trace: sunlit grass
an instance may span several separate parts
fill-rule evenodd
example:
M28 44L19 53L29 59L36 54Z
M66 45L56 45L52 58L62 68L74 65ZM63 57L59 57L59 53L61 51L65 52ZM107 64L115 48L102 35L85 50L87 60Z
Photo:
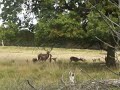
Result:
M30 80L35 86L46 85L48 85L52 83L56 84L60 81L63 74L65 81L68 77L69 71L71 71L75 73L75 80L78 81L84 81L92 79L114 79L119 78L119 77L110 72L106 67L103 61L94 63L87 59L87 58L91 59L93 55L94 56L99 56L100 55L101 51L95 50L88 50L70 49L63 49L56 48L51 52L54 57L58 57L56 63L54 62L50 63L47 61L48 62L44 62L32 63L31 59L37 56L38 52L44 52L42 49L42 48L38 50L38 49L31 47L0 47L0 55L1 53L0 60L0 90L22 90L31 90L28 88L30 88L28 84L27 85L26 80ZM79 62L75 63L75 62L70 63L69 61L69 57L73 55L82 57L82 54L87 60L87 62ZM112 68L110 69L114 71L117 73L119 72L119 68L117 69L112 69ZM30 62L26 62L27 59ZM105 53L104 50L103 53ZM17 53L20 52L22 53ZM13 61L14 59L14 63Z

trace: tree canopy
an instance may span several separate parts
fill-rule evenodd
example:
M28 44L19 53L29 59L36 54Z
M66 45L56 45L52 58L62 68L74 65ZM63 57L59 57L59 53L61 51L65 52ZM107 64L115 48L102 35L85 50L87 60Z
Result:
M80 40L80 42L85 40L85 39L91 42L97 41L96 40L95 35L103 40L108 41L107 38L107 37L110 32L108 26L112 24L111 23L108 19L107 21L104 20L105 16L109 17L110 19L116 23L120 22L119 21L118 17L119 15L119 8L117 7L118 3L118 0L46 0L2 0L0 5L2 8L1 18L3 19L3 24L6 25L10 25L7 23L12 23L16 25L18 29L18 31L22 29L20 28L29 28L27 29L35 34L35 41L39 41L39 43L46 40L48 42L47 40L56 41L56 39L60 40L60 38L68 39L73 39L73 41L76 37L76 41ZM118 28L115 24L112 28L114 28L116 31ZM37 20L37 24L35 25L33 24L35 19ZM105 15L103 18L101 14Z

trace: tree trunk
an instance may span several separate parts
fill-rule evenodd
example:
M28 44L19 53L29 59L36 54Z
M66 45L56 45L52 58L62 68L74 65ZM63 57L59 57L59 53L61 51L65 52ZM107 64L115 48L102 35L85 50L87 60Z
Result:
M111 46L109 46L107 47L107 57L105 58L106 64L108 67L111 67L112 66L112 67L116 67L116 60L115 60L115 45L117 44L115 43L115 39L117 40L114 36L112 36L110 34L109 41L111 42L109 43ZM120 16L118 16L118 24L120 24ZM120 0L118 0L118 5L120 9ZM114 38L114 39L113 38ZM112 47L111 46L112 46Z
M107 54L106 61L106 65L109 67L116 67L115 54L115 48L108 46L107 49Z
M3 47L4 45L4 41L2 39L1 43Z
M105 60L106 61L106 65L109 67L116 67L115 53L115 44L116 44L113 38L113 36L109 35L112 37L109 37L109 38L110 43L108 44L112 46L107 46L107 56Z

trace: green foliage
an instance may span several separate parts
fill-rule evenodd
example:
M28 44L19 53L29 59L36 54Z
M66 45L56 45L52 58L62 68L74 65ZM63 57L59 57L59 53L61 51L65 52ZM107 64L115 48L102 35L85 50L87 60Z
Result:
M57 19L54 19L51 23L50 28L53 30L51 32L55 33L52 35L55 35L59 37L66 36L64 37L71 38L75 37L73 38L78 37L80 37L78 35L80 28L80 23L75 20L74 18L70 18L69 15L70 14L65 14L67 15L59 15Z
M1 35L0 40L4 40L5 44L8 45L12 45L16 40L16 33L18 32L18 28L17 30L18 26L10 22L8 23L7 23L6 27L1 27L0 32Z
M35 30L36 34L35 32L36 37L35 35L37 41L39 45L45 43L63 43L61 42L67 43L69 41L73 41L74 43L75 38L77 39L76 42L79 38L83 38L84 33L85 34L84 30L83 32L80 24L80 22L76 21L77 20L73 18L69 18L72 16L73 12L69 13L71 14L60 14L56 17L58 18L50 19L46 20L48 21L40 20L36 26Z
M89 20L88 24L87 28L89 29L88 32L88 37L89 35L91 39L93 39L97 41L99 41L95 39L97 38L94 37L97 37L106 42L110 33L109 32L109 28L102 18L98 13L92 12L88 15L88 19L89 17L88 22Z
M15 43L16 45L25 46L31 46L35 45L34 42L34 33L27 30L20 30L16 35L16 39Z
M40 45L45 42L46 44L48 39L49 41L48 35L49 37L50 28L49 30L48 23L46 22L38 22L38 23L35 27L35 41L37 45L39 44Z
M18 25L15 24L11 22L10 22L6 23L7 24L3 27L4 26L1 26L0 31L0 41L4 40L4 44L7 45L19 45L26 46L27 44L27 46L35 44L34 43L34 34L31 32L27 30L19 30Z
M17 15L22 9L20 5L23 3L23 0L15 0L17 1L13 0L8 0L10 1L6 0L2 0L1 3L1 4L5 6L2 8L3 13L2 11L1 16L3 20L4 18L4 22L13 21L14 23L18 21L18 19Z
M4 20L5 24L9 26L6 31L3 30L5 29L1 27L0 35L1 35L0 39L6 38L7 42L15 41L20 42L25 42L30 40L33 41L35 35L35 41L36 45L41 45L44 43L48 44L49 43L60 43L65 44L71 42L75 44L80 44L84 43L89 44L93 44L100 41L96 38L96 36L102 40L106 42L110 41L108 40L109 36L111 33L109 30L111 29L105 22L99 12L96 9L97 9L99 10L105 15L115 22L118 23L119 9L114 4L113 0L90 0L83 3L81 0L71 0L67 3L66 0L58 0L58 2L54 0L32 0L30 5L29 0L24 1L22 0L16 0L18 1L10 0L4 0L0 3L5 5L2 9L3 11L1 14L2 19ZM38 21L37 25L30 24L30 20L31 20L29 16L25 14L25 20L21 24L21 20L16 16L24 9L20 6L24 4L26 6L26 10L27 14L34 14ZM17 27L24 27L24 26L29 28L30 31L35 32L33 36L28 32L29 33L31 37L29 40L17 37L20 33L20 29ZM119 30L119 28L117 27L109 21L107 19L107 23L115 30ZM25 35L27 31L25 31L23 35L22 31L22 37L26 38L23 36ZM93 7L94 4L97 8ZM117 1L117 0L115 2L119 3Z

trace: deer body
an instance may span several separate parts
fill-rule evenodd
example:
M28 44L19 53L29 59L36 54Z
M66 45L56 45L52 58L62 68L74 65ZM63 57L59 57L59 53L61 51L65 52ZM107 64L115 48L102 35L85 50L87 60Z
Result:
M71 56L73 57L70 57L70 62L75 61L73 62L84 61L84 59L83 58L79 58L75 57Z
M38 60L41 61L45 61L49 58L50 54L48 51L46 54L44 54L40 53L38 56Z
M38 61L37 58L34 58L32 59L33 63L34 63ZM27 62L27 61L26 60L26 62Z
M47 61L45 60L50 59L50 63L52 59L51 60L52 56L50 53L52 51L53 47L51 47L48 51L46 48L42 48L46 51L46 54L44 54L40 53L38 56L38 61Z

